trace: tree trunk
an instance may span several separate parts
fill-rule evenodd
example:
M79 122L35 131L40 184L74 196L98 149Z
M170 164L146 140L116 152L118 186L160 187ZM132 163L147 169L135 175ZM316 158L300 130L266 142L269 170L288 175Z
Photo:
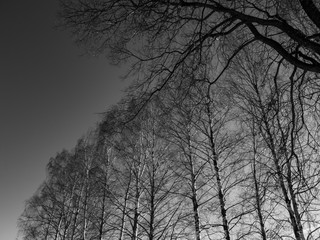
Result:
M107 177L105 176L104 180L105 182L103 191L102 202L102 206L100 219L99 232L99 240L102 240L103 236L104 221L105 213L105 204L107 188Z
M211 119L212 119L209 103L207 103L208 124L209 126L209 141L211 149L212 158L216 180L216 182L218 189L218 195L222 220L222 224L224 232L225 238L227 240L231 240L230 235L229 226L227 218L227 212L225 206L225 201L221 182L220 175L220 171L218 165L218 156L216 152L214 139L214 135L212 127Z
M135 201L133 222L133 231L132 240L137 240L138 230L139 211L140 195L139 180L135 183L137 184L136 186Z
M192 196L191 196L193 208L194 223L195 231L195 238L196 240L200 240L201 239L200 232L200 227L199 210L199 206L197 196L196 176L195 172L194 167L192 156L190 138L189 140L189 147L188 145L189 150L188 157L190 168L191 186Z
M125 226L125 220L127 205L128 196L129 192L129 188L130 184L128 184L125 194L124 199L124 204L122 210L121 225L120 227L119 240L122 240L123 239L123 235Z
M279 185L281 189L283 197L284 197L286 207L289 214L290 221L292 226L295 237L298 240L304 240L300 235L299 229L297 224L294 212L292 208L291 203L285 183L284 176L279 162L279 158L277 155L275 146L268 122L264 119L264 123L266 128L266 132L269 139L266 141L269 141L269 146L272 156L274 164L275 164L276 172L278 179Z
M255 130L254 121L253 124L252 128L253 134L253 164L252 165L254 184L255 190L255 194L256 208L259 220L261 234L262 240L267 240L266 232L265 229L264 222L262 214L261 208L260 191L259 182L257 178L256 167L256 147Z

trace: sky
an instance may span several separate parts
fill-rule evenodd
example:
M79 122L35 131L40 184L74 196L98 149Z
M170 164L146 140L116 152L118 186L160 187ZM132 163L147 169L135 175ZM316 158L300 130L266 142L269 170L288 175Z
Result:
M45 168L50 158L63 149L72 149L79 138L95 125L100 118L99 113L104 111L119 101L128 82L120 79L121 75L125 73L124 68L110 65L108 59L104 56L97 58L83 57L83 49L77 47L72 41L70 34L66 31L54 30L58 5L57 0L14 0L10 1L1 1L0 6L0 148L0 240L15 240L17 236L17 220L24 208L25 201L30 198L45 179Z

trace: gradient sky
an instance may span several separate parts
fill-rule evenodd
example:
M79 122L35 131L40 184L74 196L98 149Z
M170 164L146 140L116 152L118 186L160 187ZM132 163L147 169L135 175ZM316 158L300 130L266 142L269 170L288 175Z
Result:
M58 5L56 0L9 0L0 2L0 127L0 240L14 240L17 235L16 222L24 207L24 203L36 190L45 178L45 167L51 157L64 148L71 149L76 143L77 139L87 132L89 128L94 127L99 118L98 112L102 112L120 99L123 90L128 83L118 79L124 70L119 67L110 66L106 58L96 58L80 57L82 51L74 45L68 33L59 31L53 29Z

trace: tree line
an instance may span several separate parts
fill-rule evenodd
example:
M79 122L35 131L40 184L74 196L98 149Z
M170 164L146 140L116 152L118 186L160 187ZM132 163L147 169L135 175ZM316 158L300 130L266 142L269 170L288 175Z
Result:
M128 61L133 64L128 76L136 78L125 98L106 112L96 128L80 139L73 150L60 152L47 164L47 178L34 195L28 201L18 224L25 239L84 239L152 240L169 239L263 239L284 239L311 240L320 238L319 199L320 168L319 153L319 54L318 47L319 15L318 4L311 1L212 1L150 1L62 1L61 17L63 26L73 29L77 41L85 46L87 50L102 53L107 49L115 62Z

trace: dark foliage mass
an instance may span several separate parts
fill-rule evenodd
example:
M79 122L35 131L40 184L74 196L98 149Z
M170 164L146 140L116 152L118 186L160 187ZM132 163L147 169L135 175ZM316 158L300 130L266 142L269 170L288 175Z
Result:
M76 41L91 54L108 54L114 63L126 62L131 65L128 77L134 79L126 98L106 112L96 129L80 139L73 151L62 151L49 161L47 168L47 178L34 195L28 201L18 222L24 239L85 240L101 239L136 240L189 239L202 240L213 239L312 240L320 238L320 195L319 126L320 18L319 2L310 0L201 0L197 1L185 0L66 0L61 2L60 21L61 26L72 30Z

